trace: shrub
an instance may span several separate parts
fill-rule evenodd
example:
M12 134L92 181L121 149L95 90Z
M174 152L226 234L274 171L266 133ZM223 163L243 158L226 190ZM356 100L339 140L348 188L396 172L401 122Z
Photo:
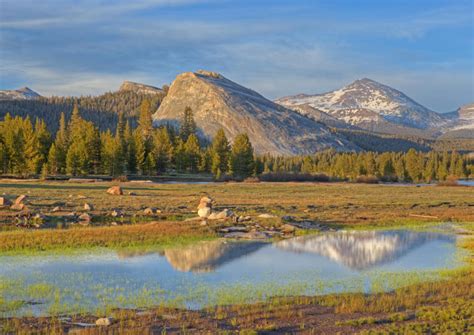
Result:
M272 182L288 182L292 181L299 182L327 182L331 180L327 175L323 174L298 173L280 172L276 172L274 173L265 173L259 176L259 181Z
M375 176L358 176L356 179L356 183L376 184L380 183L379 182L379 179Z

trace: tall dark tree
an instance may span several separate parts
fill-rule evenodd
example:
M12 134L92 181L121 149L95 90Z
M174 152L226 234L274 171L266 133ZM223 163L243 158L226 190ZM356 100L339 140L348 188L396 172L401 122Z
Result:
M192 109L190 107L186 107L184 111L182 119L180 125L180 130L179 134L181 138L184 142L186 142L191 134L196 134L197 127L195 122Z
M229 142L227 138L223 129L221 127L215 135L211 145L211 161L212 163L211 170L214 175L223 174L227 173L229 165L229 159L231 150Z
M253 148L248 136L246 133L237 135L235 139L233 144L232 149L230 160L230 170L232 175L239 178L245 178L251 176L255 173L255 168L254 153Z

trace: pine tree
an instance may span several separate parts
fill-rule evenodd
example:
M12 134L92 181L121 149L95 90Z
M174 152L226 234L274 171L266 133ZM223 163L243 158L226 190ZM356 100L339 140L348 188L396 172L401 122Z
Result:
M253 175L255 171L255 164L253 154L254 156L253 148L247 134L239 134L235 138L231 153L230 162L230 170L233 176L240 178L245 178Z
M136 157L137 153L136 152L135 139L132 131L130 125L131 124L127 121L125 126L126 148L126 159L127 167L126 169L128 172L133 174L137 172L137 164Z
M66 124L65 114L61 113L59 125L59 130L57 131L55 141L54 141L56 153L55 152L56 162L56 166L55 170L57 170L56 173L65 173L66 167L66 157L68 149L68 132Z
M144 99L141 104L139 117L138 124L138 128L141 133L141 134L146 141L150 138L153 127L153 125L151 107L150 101L148 99Z
M157 168L159 172L165 172L167 168L169 168L171 162L173 158L173 146L169 132L166 127L160 127L155 133L153 137L153 141L154 153Z
M229 162L230 151L231 151L229 142L225 135L224 131L221 127L215 135L211 145L211 155L212 163L211 172L216 175L218 170L222 173L227 173Z
M40 143L37 135L34 131L28 116L24 123L25 143L24 154L26 162L27 168L27 173L37 174L39 173L42 165L42 155L40 151Z
M192 134L196 134L196 128L197 130L196 124L194 120L193 113L192 109L190 107L186 107L184 111L184 112L180 127L180 132L179 132L181 139L185 142L187 141L189 136Z
M406 155L406 168L408 176L410 177L413 182L419 182L421 179L422 174L423 170L423 163L420 158L418 154L415 149L410 149Z
M186 162L187 167L191 172L196 173L198 170L199 161L200 157L200 150L199 141L196 135L194 134L190 134L185 144Z
M176 170L180 171L181 172L185 171L187 168L187 156L185 148L185 143L179 138L175 146L175 151L174 155Z
M146 148L146 144L141 132L140 129L136 129L134 135L135 158L137 169L140 174L142 174L146 173L146 161L147 155Z
M58 159L58 151L57 151L55 143L53 143L50 148L48 155L48 163L49 173L55 175L57 175L60 171Z

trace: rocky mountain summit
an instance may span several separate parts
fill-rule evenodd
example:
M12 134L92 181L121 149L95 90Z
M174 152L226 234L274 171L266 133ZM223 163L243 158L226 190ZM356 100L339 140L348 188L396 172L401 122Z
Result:
M149 85L134 82L130 81L124 81L121 85L119 89L119 91L133 91L137 93L148 94L159 94L163 93L163 90L157 87L156 87Z
M42 97L36 92L27 87L25 87L15 90L0 90L0 100L30 100L40 98L38 97Z
M325 125L269 100L256 92L240 85L226 78L218 73L201 70L197 72L188 72L178 75L171 85L168 93L154 116L155 124L171 123L175 124L179 122L186 107L190 107L193 111L195 121L202 136L212 138L219 129L223 128L227 136L232 140L240 133L247 132L256 152L260 154L269 153L279 155L306 154L329 148L334 148L342 151L357 150L358 147L343 137L334 133Z
M397 133L403 132L403 128L410 128L424 130L436 129L447 124L446 120L439 114L423 106L399 91L370 79L365 78L356 81L340 89L322 94L309 95L303 94L281 98L275 101L289 108L297 110L305 105L328 114L344 122L367 130ZM318 113L312 113L315 118L319 117Z

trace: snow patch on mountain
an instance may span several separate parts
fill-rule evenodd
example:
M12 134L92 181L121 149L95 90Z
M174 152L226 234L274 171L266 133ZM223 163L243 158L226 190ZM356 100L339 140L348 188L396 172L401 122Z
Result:
M443 117L416 102L401 92L388 86L382 84L370 79L365 78L356 81L351 84L340 89L323 94L307 95L299 95L286 97L276 100L276 102L290 108L303 104L307 104L310 106L320 110L352 125L358 125L369 122L374 123L390 122L398 125L420 129L427 129L441 126L446 123Z
M15 90L0 90L0 100L27 100L36 99L40 97L41 97L38 93L34 91L27 87L25 87Z

